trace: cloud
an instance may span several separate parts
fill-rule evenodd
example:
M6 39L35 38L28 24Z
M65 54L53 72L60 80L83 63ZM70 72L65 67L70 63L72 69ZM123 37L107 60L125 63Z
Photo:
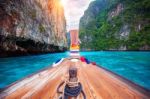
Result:
M64 3L65 1L64 6L65 12L65 16L67 21L67 25L68 29L67 27L68 30L73 29L78 29L79 25L80 18L83 16L84 12L87 8L88 7L90 2L94 0L63 0Z

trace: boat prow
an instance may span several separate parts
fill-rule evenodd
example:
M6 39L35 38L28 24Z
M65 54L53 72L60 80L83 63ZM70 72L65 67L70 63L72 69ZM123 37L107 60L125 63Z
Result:
M71 59L65 59L60 63L56 65L58 66L51 67L34 74L12 84L8 87L3 90L0 94L0 99L2 98L11 99L59 99L59 94L57 93L57 89L60 84L67 74L70 66L75 66L78 70L78 78L81 84L87 99L150 99L150 92L139 86L115 74L101 67L95 66L91 64L87 64L84 62L79 61L81 60L76 61ZM82 99L82 97L79 97L79 99Z

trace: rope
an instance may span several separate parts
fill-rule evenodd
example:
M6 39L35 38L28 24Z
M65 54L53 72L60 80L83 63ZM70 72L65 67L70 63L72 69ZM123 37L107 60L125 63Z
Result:
M78 86L74 87L71 87L71 88L67 85L65 86L64 93L64 99L68 99L69 96L73 97L77 97L81 92L83 95L84 99L86 99L85 93L83 92L81 83L78 83Z
M59 90L60 88L65 82L61 82L57 88L57 93L58 93L62 94L63 92Z
M69 68L69 77L66 77L68 78L61 83L60 84L57 89L57 93L63 94L63 96L59 99L68 99L70 97L77 97L81 92L83 95L84 99L86 99L85 92L84 94L83 89L81 84L78 80L77 75L77 68ZM62 92L59 90L60 88L64 83L65 85L65 86Z
M78 79L74 78L70 79L72 80L67 79L66 82L66 84L70 87L74 87L78 86L79 82Z
M64 94L63 98L64 96L64 99L68 99L68 97L77 97L81 92L84 98L85 99L86 99L86 96L82 88L82 86L80 82L78 82L78 86L72 87L70 87L70 86L66 84L64 90L64 92L63 92L59 90L60 88L65 82L64 82L60 83L60 84L57 89L57 93ZM62 99L61 97L60 99Z

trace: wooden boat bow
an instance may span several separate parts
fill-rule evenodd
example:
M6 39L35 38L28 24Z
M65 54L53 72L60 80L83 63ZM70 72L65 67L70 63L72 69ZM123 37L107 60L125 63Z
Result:
M58 86L62 81L67 73L69 67L72 66L76 66L78 69L78 77L83 87L83 89L87 98L88 99L150 99L150 92L139 86L115 74L101 67L95 66L91 64L87 64L84 62L79 61L75 62L72 62L71 59L65 59L62 63L55 67L51 67L34 74L12 84L8 87L3 90L0 94L0 99L49 99L58 99L57 88ZM79 99L82 98L80 95Z

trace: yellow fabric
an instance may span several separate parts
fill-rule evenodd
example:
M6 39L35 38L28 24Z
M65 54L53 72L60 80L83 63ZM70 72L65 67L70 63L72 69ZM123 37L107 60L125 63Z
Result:
M80 49L79 45L72 45L74 46L70 46L70 50L79 50Z

